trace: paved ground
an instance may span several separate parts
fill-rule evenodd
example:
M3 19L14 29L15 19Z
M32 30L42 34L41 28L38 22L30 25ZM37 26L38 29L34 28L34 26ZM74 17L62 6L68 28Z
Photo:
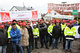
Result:
M62 48L62 43L60 43L58 49L56 49L52 50L50 46L49 49L41 48L33 50L32 53L65 53L63 49ZM78 50L80 44L79 40L76 40L73 42L73 46L72 53L80 53L80 50Z

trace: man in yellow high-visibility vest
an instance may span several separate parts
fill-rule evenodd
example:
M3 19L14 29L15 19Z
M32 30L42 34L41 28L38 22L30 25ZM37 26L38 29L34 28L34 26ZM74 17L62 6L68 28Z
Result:
M53 28L55 25L55 21L53 20L49 26L47 30L48 30L50 42L49 40L49 45L50 47L52 43L52 39L51 35L52 37L52 32Z
M66 38L65 42L66 41L65 47L66 53L67 53L67 51L73 52L71 51L72 49L72 43L75 37L76 33L76 29L73 25L73 21L70 21L70 25L68 27L67 25L64 31L64 34ZM69 46L69 48L67 47ZM70 44L71 45L69 45L69 44Z
M12 27L11 24L8 29L8 38L11 38L10 33L9 33ZM21 27L16 24L17 28L20 29L20 28ZM14 20L11 22L16 23L16 21L17 20Z
M65 20L63 20L61 26L61 27L62 32L65 28L66 27Z
M63 20L61 24L61 31L60 42L60 44L63 38L63 49L65 49L65 41L64 30L66 26L65 22L67 21Z
M51 35L53 28L55 25L55 21L51 21L53 22L49 25L48 29L48 33Z
M35 49L38 49L38 40L39 34L39 30L36 26L36 24L33 25L33 30L32 28L34 37L35 45Z

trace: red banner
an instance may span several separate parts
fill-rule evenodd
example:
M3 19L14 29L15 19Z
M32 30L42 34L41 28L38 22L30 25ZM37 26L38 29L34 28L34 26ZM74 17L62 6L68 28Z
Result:
M33 19L38 18L38 14L37 11L32 11L32 17Z
M1 16L1 21L11 20L10 15L8 12L0 12Z

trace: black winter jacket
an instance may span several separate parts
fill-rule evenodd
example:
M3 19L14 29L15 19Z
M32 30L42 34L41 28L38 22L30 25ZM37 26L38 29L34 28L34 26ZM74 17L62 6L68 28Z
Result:
M0 28L0 46L4 46L7 45L8 40L8 36L6 31L5 30L1 30Z
M52 36L54 38L59 38L61 35L61 27L59 26L55 26L53 27Z
M33 41L34 39L32 29L31 25L30 28L26 27L28 29L29 37L29 41Z
M44 23L43 23L39 25L39 29L40 35L41 36L43 37L47 35L47 25Z

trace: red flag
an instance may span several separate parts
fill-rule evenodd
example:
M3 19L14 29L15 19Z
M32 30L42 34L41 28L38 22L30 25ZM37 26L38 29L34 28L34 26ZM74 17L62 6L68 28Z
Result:
M8 12L0 12L1 16L1 20L3 21L7 20L11 20L10 15Z
M38 18L38 12L36 11L32 11L32 18Z

